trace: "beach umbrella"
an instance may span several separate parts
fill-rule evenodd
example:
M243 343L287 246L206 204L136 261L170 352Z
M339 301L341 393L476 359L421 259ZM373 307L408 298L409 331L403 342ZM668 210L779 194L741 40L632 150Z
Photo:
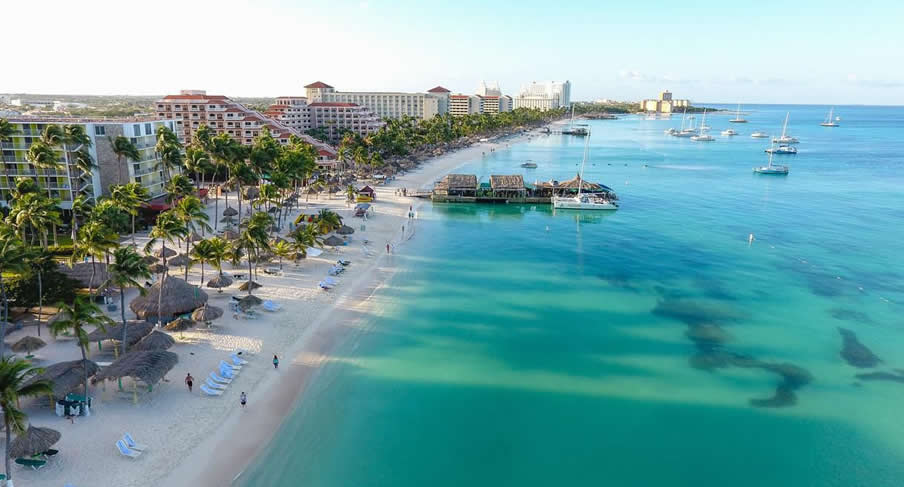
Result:
M196 322L190 319L180 317L165 325L164 328L169 331L183 331L193 327L196 325Z
M151 265L157 262L158 258L152 255L147 255L141 258L141 260L146 264Z
M47 344L42 339L32 336L25 336L10 347L13 351L18 353L25 352L29 354L33 351L45 346Z
M223 309L215 306L206 305L202 307L197 309L192 313L191 317L193 320L206 322L207 323L216 319L220 318L224 313Z
M84 287L91 287L96 288L109 279L109 275L106 264L98 262L93 265L89 262L79 262L73 264L71 267L65 264L60 263L57 267L57 271L70 278L78 281Z
M250 287L251 290L257 289L262 287L262 285L254 281L250 280L243 283L239 286L239 290L242 291L248 291Z
M238 301L238 305L242 310L246 310L253 306L260 305L262 302L262 300L256 296L252 295L249 295L242 298Z
M154 253L151 254L159 258L165 258L163 257L169 258L174 256L178 253L176 251L170 248L165 248L161 247L152 252Z
M178 362L178 355L172 352L159 350L133 351L125 354L108 366L103 368L97 376L98 380L115 379L126 377L131 377L147 384L154 384L160 381Z
M159 312L164 318L190 312L206 303L208 298L207 294L199 288L189 284L180 278L169 276L165 280ZM130 304L130 308L141 319L158 316L158 300L161 290L160 281L147 288L145 294L135 297Z
M25 458L42 453L50 449L61 437L61 433L55 430L49 428L39 427L29 425L26 431L22 434L18 436L9 444L8 452L9 458Z
M334 235L333 235L324 240L324 244L329 246L333 246L333 247L342 245L344 244L344 240Z
M129 351L132 351L166 350L175 344L175 340L170 334L155 330L146 336L133 346Z
M231 216L225 216L219 221L222 223L230 224L234 224L236 221L235 217Z
M154 325L145 321L132 320L126 322L126 340L128 345L133 345L153 331ZM99 342L107 340L121 341L123 337L123 326L120 322L116 324L104 327L103 329L98 328L87 335L88 342Z
M148 268L151 273L156 274L161 274L165 272L168 268L169 267L161 263L154 263L150 265L149 264Z
M225 274L220 274L207 282L207 287L212 288L221 289L229 286L233 284L233 279Z
M336 233L340 235L350 235L354 233L355 231L353 228L347 225L343 225Z
M238 215L238 211L232 207L228 207L223 211L223 215L229 217Z
M228 229L223 232L222 237L227 240L234 240L238 238L239 234L233 230L229 229Z
M193 242L197 242L204 239L203 238L203 237L196 232L192 231L189 237L190 241Z
M183 267L189 264L192 260L185 254L181 254L177 256L167 260L167 264L173 266Z
M69 361L56 363L43 368L43 372L30 378L24 385L29 385L40 380L45 380L51 383L52 391L52 396L56 399L63 399L66 395L80 387L84 384L85 376L85 365L87 365L88 373L89 378L94 376L100 368L94 361L80 360Z

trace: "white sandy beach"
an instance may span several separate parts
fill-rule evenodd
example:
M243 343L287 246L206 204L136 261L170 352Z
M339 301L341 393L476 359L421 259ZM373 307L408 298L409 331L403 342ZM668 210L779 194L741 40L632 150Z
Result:
M427 189L442 176L493 148L498 150L520 139L512 137L496 143L483 143L437 157L384 186L377 186L376 214L365 222L352 216L343 197L313 199L300 205L303 213L330 207L357 231L338 253L328 250L318 257L302 260L298 266L284 261L282 276L259 275L262 287L253 294L282 304L282 309L272 313L260 310L256 320L236 320L228 309L231 296L246 294L237 290L239 282L219 293L206 287L210 304L222 307L226 312L210 330L203 328L173 334L178 343L169 350L179 355L179 363L151 393L139 393L136 405L132 393L119 392L115 382L98 383L91 391L95 399L92 417L76 417L74 424L55 415L47 399L22 401L32 424L60 430L62 438L55 448L61 451L38 472L13 465L13 478L17 486L137 487L157 485L178 486L228 486L248 465L277 429L337 343L356 332L356 321L369 311L369 296L393 274L395 259L384 250L387 242L393 243L395 253L405 252L402 224L412 231L407 215L410 204L417 208L424 200L395 195L397 188ZM207 397L198 389L208 374L234 350L245 349L248 363L221 397ZM40 333L48 345L35 353L37 366L80 358L76 345L68 338L52 339L45 327ZM150 448L136 460L119 455L115 443L126 432ZM352 261L334 289L325 292L316 285L338 258ZM101 353L92 345L92 361L113 361L111 346L105 343ZM35 331L34 326L9 334L7 344ZM195 377L194 391L189 393L182 380L188 372ZM239 394L245 390L250 401L246 410L239 408ZM200 266L189 271L189 283L200 282ZM274 353L280 357L280 368L275 371L271 363ZM362 242L367 239L373 254L366 256ZM181 268L172 268L171 276L182 276ZM206 268L205 280L213 277L215 270ZM238 267L234 273L247 273L247 267ZM127 319L135 319L133 312L127 309ZM224 264L224 272L231 273L231 265ZM213 222L213 200L208 207ZM118 311L109 315L119 321ZM221 197L219 211L226 207ZM127 300L138 294L133 289ZM232 194L230 206L237 205Z

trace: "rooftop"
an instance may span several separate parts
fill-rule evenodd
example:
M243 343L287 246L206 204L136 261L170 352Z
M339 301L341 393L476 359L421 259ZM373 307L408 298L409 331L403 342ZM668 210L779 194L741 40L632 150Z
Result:
M352 103L328 102L316 102L307 105L310 107L358 107L359 105Z
M161 121L173 119L152 115L145 116L123 117L83 117L85 118L73 117L41 116L15 116L7 118L10 123L56 123L73 124L96 123L104 123L108 124Z
M324 83L320 81L317 81L317 82L304 86L304 88L333 88L333 87Z
M450 93L451 91L441 86L437 86L427 91L430 93Z

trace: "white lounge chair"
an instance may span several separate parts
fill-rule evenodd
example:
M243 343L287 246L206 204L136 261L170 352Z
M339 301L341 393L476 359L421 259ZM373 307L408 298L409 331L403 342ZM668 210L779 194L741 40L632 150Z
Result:
M206 384L202 384L201 383L200 388L206 395L211 396L219 396L223 394L223 390L217 390L211 389L206 386Z
M214 381L208 377L205 382L207 386L213 390L226 390L227 386L228 385L222 384L220 384Z
M233 353L230 357L235 365L240 366L248 364L249 362L240 358L237 354Z
M220 374L224 377L231 379L235 379L239 372L239 371L228 366L225 362L221 362L219 370Z
M232 379L221 377L214 372L209 373L209 378L213 380L215 382L223 384L230 384L232 381Z
M132 458L136 458L140 456L142 452L132 450L127 447L122 440L116 441L116 445L121 455L126 456Z
M130 449L143 451L148 449L147 445L140 444L134 441L134 440L128 432L123 435L123 441L126 445Z
M242 366L237 364L231 364L227 362L223 361L221 361L221 366L225 365L227 367L235 371L238 371L242 369Z

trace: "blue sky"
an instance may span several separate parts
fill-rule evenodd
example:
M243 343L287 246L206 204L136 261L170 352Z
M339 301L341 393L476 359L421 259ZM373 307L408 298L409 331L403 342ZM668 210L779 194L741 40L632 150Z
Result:
M418 91L440 84L456 92L472 93L482 79L497 81L508 94L530 80L569 79L573 84L573 99L636 99L653 96L664 88L697 101L731 102L904 104L904 2L723 1L621 2L618 6L599 1L491 1L419 2L407 0L237 1L68 2L54 0L42 2L13 2L3 8L11 19L32 19L5 24L7 45L14 50L15 70L7 57L0 92L163 94L189 88L233 96L271 96L303 93L302 85L320 79L340 89ZM35 53L74 49L77 55L41 56L17 51L27 44Z

